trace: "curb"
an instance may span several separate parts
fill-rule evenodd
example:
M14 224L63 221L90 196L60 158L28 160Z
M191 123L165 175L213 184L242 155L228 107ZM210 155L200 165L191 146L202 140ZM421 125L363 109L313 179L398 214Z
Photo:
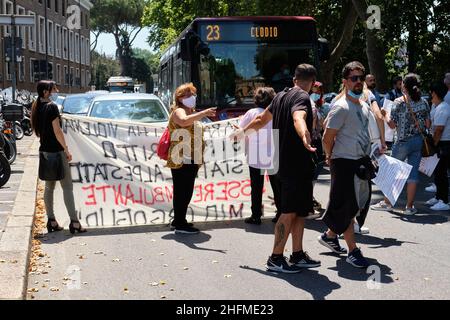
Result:
M0 241L0 300L25 300L28 277L28 269L31 245L32 241L32 231L35 214L35 208L37 189L38 165L39 165L38 156L39 140L36 138L28 152L25 164L24 171L13 209L8 218L5 230Z

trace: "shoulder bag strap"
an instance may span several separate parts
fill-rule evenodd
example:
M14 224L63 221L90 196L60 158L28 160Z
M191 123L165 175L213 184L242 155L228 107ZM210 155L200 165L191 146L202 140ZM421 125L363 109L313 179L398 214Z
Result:
M407 105L409 111L413 117L414 120L419 131L423 138L424 134L422 130L415 114L413 111L411 106L409 102L407 101L406 96L402 96L404 97L405 104Z

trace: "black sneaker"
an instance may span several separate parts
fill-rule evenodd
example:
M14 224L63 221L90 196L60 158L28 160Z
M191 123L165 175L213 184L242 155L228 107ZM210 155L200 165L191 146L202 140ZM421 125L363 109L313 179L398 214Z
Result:
M187 223L187 222L182 226L187 226L192 227L195 225L192 223ZM171 223L170 228L172 231L176 229L176 226L172 224Z
M200 230L191 226L187 225L184 225L180 226L176 226L175 229L175 233L180 234L197 234L201 231Z
M322 206L314 197L313 200L313 207L315 211L319 211L322 210Z
M313 268L320 267L322 262L311 259L307 253L308 252L302 252L301 254L295 257L293 256L295 255L291 255L289 262L294 265L301 268Z
M253 217L249 217L244 220L244 222L248 224L261 225L261 223L262 223L260 218Z
M346 249L341 247L338 240L338 236L333 239L328 238L326 232L320 236L319 235L318 242L332 251L337 254L346 254L347 252L347 250Z
M282 257L280 258L274 259L270 256L267 262L266 268L270 271L293 274L294 273L298 273L302 271L302 268L299 267L294 265L289 264L286 257Z
M354 267L363 269L368 268L370 264L368 262L363 256L361 250L357 248L358 249L354 249L348 256L346 260L349 264L353 265Z

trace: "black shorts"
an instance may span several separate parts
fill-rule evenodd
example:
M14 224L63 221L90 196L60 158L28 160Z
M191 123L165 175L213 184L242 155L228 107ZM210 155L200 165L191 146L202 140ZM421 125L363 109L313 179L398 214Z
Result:
M280 177L281 189L281 214L290 214L295 213L301 217L306 217L313 212L313 184L312 179L306 179L302 177L296 176L298 177L293 176L291 177Z

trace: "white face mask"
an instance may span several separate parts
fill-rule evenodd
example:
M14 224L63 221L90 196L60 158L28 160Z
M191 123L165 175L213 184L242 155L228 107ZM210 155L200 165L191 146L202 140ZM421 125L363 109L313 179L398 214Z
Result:
M193 95L191 97L183 99L182 100L183 105L188 108L193 109L196 105L196 97L197 96Z
M49 98L50 100L54 102L58 99L59 95L59 93L52 93Z

